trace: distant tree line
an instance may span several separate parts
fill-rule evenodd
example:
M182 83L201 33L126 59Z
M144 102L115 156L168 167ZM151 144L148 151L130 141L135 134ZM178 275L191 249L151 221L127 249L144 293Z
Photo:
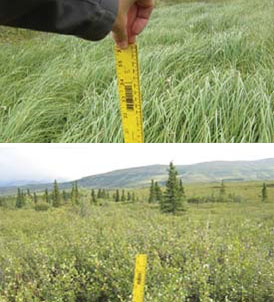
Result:
M139 201L139 197L136 196L136 192L122 189L116 189L114 192L103 188L96 189L91 189L89 197L86 191L80 191L77 182L73 182L70 190L60 190L58 183L55 179L51 192L46 188L44 192L37 193L35 192L31 193L29 189L25 190L18 188L16 197L10 196L0 196L0 207L6 207L10 204L14 204L14 207L19 209L27 207L32 207L45 210L51 207L57 208L63 205L69 204L73 206L77 206L81 205L83 199L88 199L91 205L100 205L102 200L107 200L117 202L132 202ZM184 186L181 178L179 178L175 167L171 161L168 171L168 179L165 186L160 186L158 182L152 179L150 185L149 190L148 203L153 204L159 204L161 211L165 213L171 213L176 214L186 210L186 204L191 203L196 204L208 202L241 202L243 198L232 193L227 194L225 182L223 180L219 187L219 194L212 194L211 196L195 197L186 198L186 195ZM263 183L259 196L260 196L262 202L268 202L268 191L266 183Z
M196 204L210 202L239 202L244 201L242 197L233 193L227 194L226 190L226 186L224 180L222 180L219 189L219 194L212 194L211 196L195 197L186 198L185 190L182 181L182 179L178 179L178 174L175 167L174 167L173 163L170 163L169 170L169 175L168 180L165 187L160 187L157 181L152 179L150 184L148 202L151 203L159 203L161 208L162 212L172 212L174 215L176 212L185 211L185 203L192 203ZM262 202L268 201L267 185L263 183L260 195Z
M83 192L79 190L77 182L73 182L70 190L60 190L59 186L57 181L55 180L51 191L47 188L42 192L37 193L35 192L31 193L29 189L24 190L20 188L17 189L17 194L15 198L14 206L19 209L32 206L39 209L47 209L50 207L58 208L60 206L68 204L77 206L80 205L83 199L88 199L91 205L98 205L100 200L111 200L117 202L130 202L139 201L138 197L135 192L116 189L112 195L111 191L103 188L93 189L90 192L90 196L87 196L87 191ZM4 196L0 198L0 206L5 206L9 203L13 203L14 197L12 196Z

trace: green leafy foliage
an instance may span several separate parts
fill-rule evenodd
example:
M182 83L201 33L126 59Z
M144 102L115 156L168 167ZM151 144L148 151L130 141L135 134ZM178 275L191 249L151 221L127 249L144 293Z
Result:
M54 208L46 212L38 212L28 209L12 210L0 210L0 302L40 302L44 301L57 302L100 302L104 301L127 302L131 300L135 256L139 253L147 253L148 263L145 296L145 302L182 301L194 302L199 301L227 301L240 302L245 301L268 302L273 301L274 239L273 235L274 221L274 204L257 202L225 204L203 204L198 208L190 205L187 214L180 216L162 215L154 204L140 203L128 204L109 202L107 206L98 207L89 205L89 201L82 207L72 207Z
M35 204L34 209L37 211L47 211L50 207L50 205L48 203L44 202L39 202Z

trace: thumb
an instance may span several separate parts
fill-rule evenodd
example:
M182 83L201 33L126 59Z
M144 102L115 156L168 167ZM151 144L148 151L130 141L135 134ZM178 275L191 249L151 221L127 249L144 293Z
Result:
M112 32L113 33L113 37L118 47L119 47L122 49L126 49L128 46L128 36L126 24L126 21L125 22L121 22L115 25ZM126 20L126 18L124 19Z

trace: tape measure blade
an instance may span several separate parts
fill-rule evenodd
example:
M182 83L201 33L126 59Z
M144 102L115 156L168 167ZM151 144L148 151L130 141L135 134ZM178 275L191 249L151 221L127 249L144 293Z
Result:
M116 67L118 80L118 87L120 99L120 105L123 127L124 139L126 143L143 143L144 141L143 127L142 108L139 74L138 52L136 44L131 44L126 50L122 50L115 46Z
M141 254L139 255L137 255L136 260L135 272L134 277L133 296L133 302L143 302L144 298L145 274L146 275L147 255Z

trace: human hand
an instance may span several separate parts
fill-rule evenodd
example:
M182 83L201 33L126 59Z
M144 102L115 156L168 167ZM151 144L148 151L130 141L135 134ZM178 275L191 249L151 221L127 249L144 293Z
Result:
M124 49L128 48L128 44L133 44L136 40L136 36L141 33L147 24L151 14L154 7L154 0L119 0L119 5L118 14L112 30L114 40L119 48Z

